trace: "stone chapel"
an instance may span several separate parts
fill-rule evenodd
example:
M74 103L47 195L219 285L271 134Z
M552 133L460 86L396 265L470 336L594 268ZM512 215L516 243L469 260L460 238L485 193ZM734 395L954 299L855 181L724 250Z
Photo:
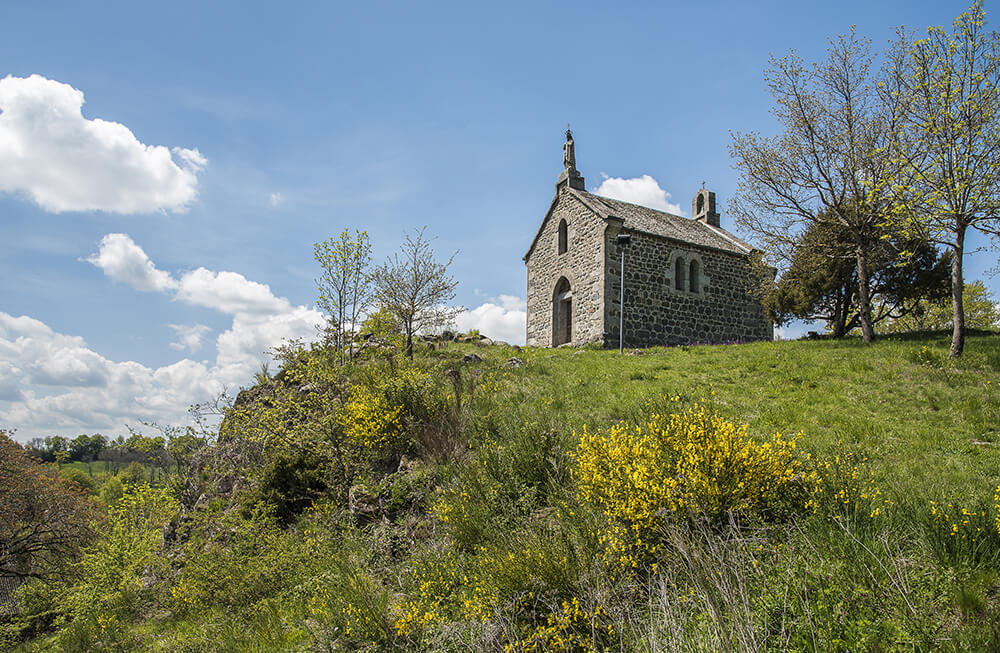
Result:
M772 340L773 328L758 299L750 292L754 284L750 263L753 247L721 227L714 193L703 188L693 197L691 219L586 192L583 176L576 170L574 141L568 129L564 146L564 169L557 179L555 195L524 258L527 269L527 346L551 346L599 343L607 347L617 347L622 306L620 299L622 246L625 250L624 295L624 346L631 347ZM618 234L630 234L630 244L618 245Z

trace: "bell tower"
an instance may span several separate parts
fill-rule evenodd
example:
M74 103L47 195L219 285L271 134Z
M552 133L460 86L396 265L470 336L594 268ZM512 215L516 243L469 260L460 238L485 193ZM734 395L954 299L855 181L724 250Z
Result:
M702 187L697 193L693 199L692 204L692 218L702 223L716 227L721 227L720 222L720 216L716 210L716 194L704 188L704 181Z

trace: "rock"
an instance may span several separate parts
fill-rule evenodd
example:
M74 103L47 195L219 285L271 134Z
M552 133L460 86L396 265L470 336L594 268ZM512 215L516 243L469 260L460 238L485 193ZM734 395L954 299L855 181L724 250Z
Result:
M494 341L487 337L483 336L476 344L481 347L486 347L494 345Z
M398 473L408 472L418 467L420 462L419 459L412 459L405 455L403 455L400 459L397 469Z
M522 367L524 365L524 361L517 357L511 357L504 365L505 367L518 368Z
M361 517L370 517L379 511L379 499L367 488L360 485L350 487L348 501L350 511L353 515Z
M463 358L463 361L468 363L473 362L481 362L482 358L475 353L466 354Z

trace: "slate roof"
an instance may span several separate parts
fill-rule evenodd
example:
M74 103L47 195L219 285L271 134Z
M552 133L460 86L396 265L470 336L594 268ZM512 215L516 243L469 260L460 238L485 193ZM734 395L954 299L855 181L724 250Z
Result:
M755 248L736 236L721 228L711 226L695 220L618 200L600 196L584 191L568 189L570 193L590 208L602 218L615 217L623 219L625 229L641 231L690 243L743 255L747 254Z

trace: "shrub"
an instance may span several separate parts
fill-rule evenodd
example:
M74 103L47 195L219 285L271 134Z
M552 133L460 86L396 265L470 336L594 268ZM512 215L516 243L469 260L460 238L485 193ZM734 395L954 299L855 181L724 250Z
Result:
M377 394L363 385L356 385L351 388L349 397L338 413L338 421L342 427L347 438L357 446L364 450L375 453L379 453L397 448L400 444L401 427L400 422L401 406L391 406L384 396Z
M124 487L121 480L117 476L112 476L106 480L100 488L99 497L102 502L109 506L113 505L122 498L124 491Z
M123 471L120 472L118 476L122 483L126 485L133 485L142 483L144 479L145 469L142 464L136 461L132 461Z
M162 540L161 529L178 510L178 502L164 489L141 484L127 487L121 500L108 510L108 521L101 538L84 555L79 565L80 581L70 588L66 603L74 620L59 634L63 648L93 650L110 647L118 643L124 632L124 623L138 612L146 567L152 563Z
M97 486L97 481L86 472L81 469L73 467L67 467L60 470L60 475L65 479L76 485L81 489L93 494Z
M584 429L577 448L575 474L581 499L599 508L611 520L611 531L605 541L621 561L636 567L636 553L655 554L660 547L656 532L666 519L684 519L690 516L704 517L717 524L730 517L752 521L779 519L792 511L805 509L809 494L808 485L815 482L815 475L806 473L805 458L796 454L796 438L783 438L779 433L768 440L756 440L748 434L746 425L738 425L710 412L705 406L696 404L692 409L666 417L654 414L645 425L620 424L594 432Z
M279 524L285 526L291 523L329 487L328 471L331 461L313 448L278 449L261 476L259 485L250 504L262 503L270 507Z

